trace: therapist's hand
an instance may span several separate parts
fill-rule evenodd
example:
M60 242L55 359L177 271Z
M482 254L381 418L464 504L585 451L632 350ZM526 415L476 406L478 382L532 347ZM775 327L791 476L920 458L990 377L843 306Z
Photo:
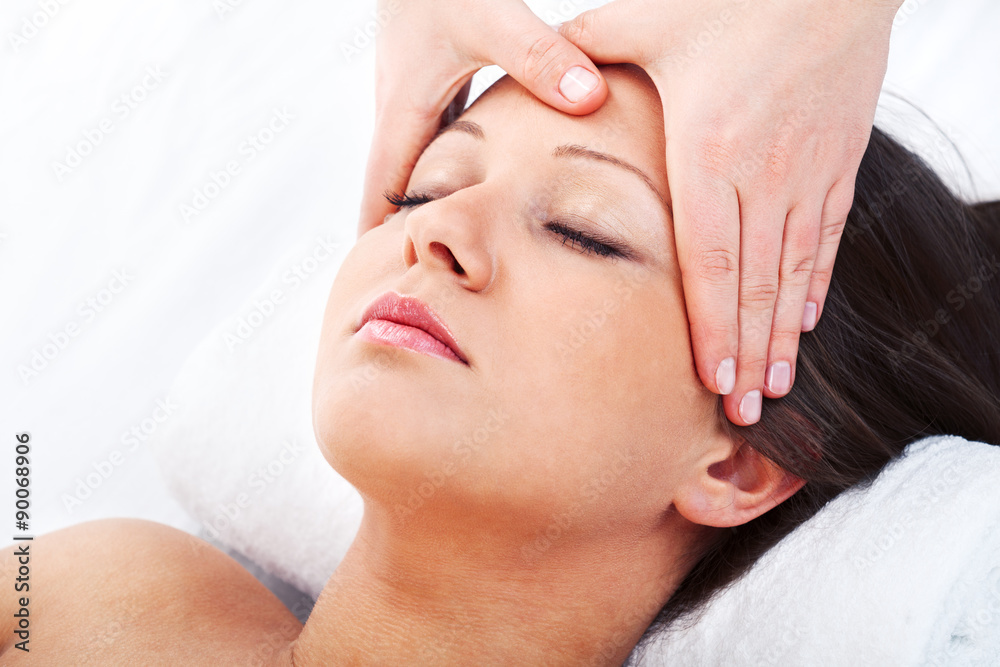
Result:
M889 33L899 1L869 0L698 0L617 0L563 25L559 31L598 63L632 62L644 68L654 82L663 103L666 138L666 160L676 242L697 370L706 387L725 396L724 407L730 420L741 426L759 421L762 395L772 398L787 394L794 380L799 334L813 328L822 312L837 249L852 200L858 167L870 136L876 104L887 64Z
M521 0L380 0L378 8L392 16L376 40L376 127L367 167L359 233L365 232L381 223L395 209L384 199L383 192L403 190L417 159L441 125L442 117L452 104L460 109L468 97L467 83L478 69L495 63L551 107L573 114L588 114L602 105L607 95L607 84L587 55L538 18Z

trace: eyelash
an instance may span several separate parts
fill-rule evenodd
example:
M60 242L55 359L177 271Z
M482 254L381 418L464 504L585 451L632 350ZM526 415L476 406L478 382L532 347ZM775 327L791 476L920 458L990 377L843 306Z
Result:
M601 257L610 257L614 259L627 257L626 253L607 241L601 241L557 221L551 221L543 225L546 229L555 233L563 238L562 245L569 243L584 255L594 254ZM387 192L385 197L389 203L401 209L414 208L435 200L429 195L420 193L408 194L397 192Z
M390 204L399 208L413 208L434 200L429 195L423 194L415 194L407 195L402 192L385 192L385 197Z

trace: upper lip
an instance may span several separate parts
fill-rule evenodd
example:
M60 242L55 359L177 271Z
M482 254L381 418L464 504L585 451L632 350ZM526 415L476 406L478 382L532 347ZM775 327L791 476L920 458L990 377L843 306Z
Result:
M423 330L430 335L451 349L463 363L468 364L468 360L459 347L454 337L440 316L425 303L416 297L406 296L391 291L383 294L370 303L362 315L358 328L359 329L372 319L379 319L389 321Z

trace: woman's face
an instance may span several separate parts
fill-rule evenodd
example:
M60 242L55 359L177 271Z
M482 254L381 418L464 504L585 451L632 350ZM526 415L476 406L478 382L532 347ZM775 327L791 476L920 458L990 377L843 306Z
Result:
M534 534L556 522L562 535L575 529L619 531L663 515L682 471L722 436L716 397L702 387L694 368L669 212L661 102L646 75L632 66L604 68L611 93L605 106L587 117L569 116L542 104L509 77L501 81L427 148L414 169L406 193L431 199L426 203L404 208L359 240L339 271L327 308L314 385L314 424L325 457L366 497L406 520L419 513L445 512ZM368 328L356 334L367 306L387 291L417 298L429 305L451 332L467 362L379 343Z

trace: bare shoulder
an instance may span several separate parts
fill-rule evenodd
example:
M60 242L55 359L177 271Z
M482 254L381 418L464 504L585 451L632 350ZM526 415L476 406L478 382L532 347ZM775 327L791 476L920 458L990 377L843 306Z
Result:
M4 548L0 558L0 587L8 593L0 597L1 626L0 653L3 665L16 664L19 658L34 664L147 664L155 655L158 662L277 665L303 627L278 599L231 557L201 539L160 523L137 519L106 519L80 524ZM18 648L19 610L26 600L30 653Z

